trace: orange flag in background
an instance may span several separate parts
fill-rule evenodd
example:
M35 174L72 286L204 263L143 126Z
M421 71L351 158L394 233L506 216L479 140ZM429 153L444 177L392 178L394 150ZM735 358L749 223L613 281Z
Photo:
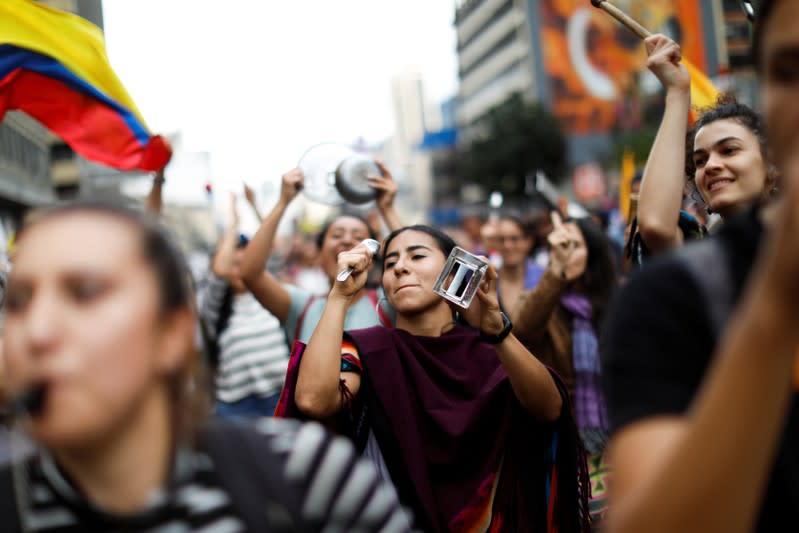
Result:
M692 105L691 116L692 123L697 118L695 110L700 110L714 105L720 92L715 86L708 76L695 66L687 59L683 57L682 63L686 68L690 76L691 82L691 101Z
M629 222L631 217L629 212L632 181L636 171L634 156L633 152L629 147L624 150L622 158L620 170L619 199L619 208L626 222Z

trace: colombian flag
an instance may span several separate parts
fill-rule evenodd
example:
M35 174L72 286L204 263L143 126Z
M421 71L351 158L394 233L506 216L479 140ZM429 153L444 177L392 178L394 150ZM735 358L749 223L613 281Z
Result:
M150 134L139 111L109 64L101 30L83 18L28 0L1 0L0 5L0 120L8 109L24 111L60 137L78 153L88 159L119 169L160 170L171 158L171 149L165 139Z

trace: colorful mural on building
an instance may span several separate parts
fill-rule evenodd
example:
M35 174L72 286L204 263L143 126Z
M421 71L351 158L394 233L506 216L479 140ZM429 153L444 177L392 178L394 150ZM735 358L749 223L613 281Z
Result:
M541 29L544 67L549 77L552 108L569 134L605 133L616 128L632 128L640 125L642 96L657 91L659 86L652 76L646 76L646 53L641 40L601 10L592 7L587 0L541 0ZM681 43L684 56L700 69L705 71L705 52L702 40L703 33L699 3L695 0L615 0L614 4L631 15L652 31L665 33Z

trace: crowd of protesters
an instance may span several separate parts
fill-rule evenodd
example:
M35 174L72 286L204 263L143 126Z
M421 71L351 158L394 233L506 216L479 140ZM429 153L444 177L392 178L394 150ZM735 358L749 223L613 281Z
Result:
M194 275L158 218L165 175L157 174L143 212L105 204L76 202L30 214L15 243L10 273L2 272L2 356L0 360L0 530L13 532L174 531L240 532L273 531L761 532L789 530L799 501L799 364L799 164L796 160L799 64L799 3L767 0L759 5L753 52L762 87L763 114L726 95L689 124L690 84L677 42L658 34L645 39L649 67L665 88L665 107L660 129L636 184L623 246L597 215L571 219L557 205L513 216L466 217L459 228L404 224L393 205L397 187L389 167L368 179L375 192L374 212L366 216L343 210L312 234L294 231L276 267L278 227L306 179L298 168L285 172L276 204L263 216L251 188L243 191L260 224L254 235L241 234L235 194L231 199L226 227L203 273ZM456 245L486 261L485 274L470 305L462 308L433 290ZM721 221L709 232L711 213ZM377 254L365 239L381 242Z

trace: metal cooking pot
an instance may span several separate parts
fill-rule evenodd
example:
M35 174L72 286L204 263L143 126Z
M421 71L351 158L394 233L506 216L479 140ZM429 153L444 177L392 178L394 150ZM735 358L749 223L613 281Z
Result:
M374 161L358 154L347 158L340 163L335 174L335 186L340 195L348 202L354 204L362 204L367 203L375 199L376 195L376 191L371 187L367 178L371 175L381 175L381 171Z
M369 185L367 176L381 174L379 167L370 159L357 153L346 145L334 143L323 143L311 147L301 158L297 166L303 171L305 182L303 192L307 197L315 201L329 205L340 205L345 203L364 204L374 200L377 192Z

